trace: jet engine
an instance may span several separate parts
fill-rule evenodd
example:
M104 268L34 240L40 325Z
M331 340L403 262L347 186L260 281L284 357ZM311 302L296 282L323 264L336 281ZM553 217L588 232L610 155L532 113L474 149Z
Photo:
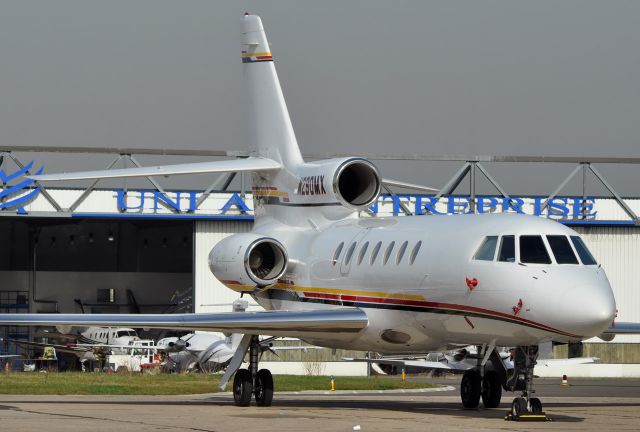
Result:
M345 206L359 209L367 207L374 203L377 199L381 191L382 180L375 166L365 159L350 159L341 164L336 171L334 175L333 184L334 191L338 198Z
M382 179L376 167L368 160L361 158L340 158L308 163L298 172L299 176L298 186L295 191L296 201L303 203L327 203L338 202L351 210L362 210L373 204L377 199L381 191Z
M283 245L275 239L252 233L231 235L222 240L214 246L209 255L209 266L214 276L231 288L240 292L260 289L275 284L284 274L287 268L288 260L288 255Z

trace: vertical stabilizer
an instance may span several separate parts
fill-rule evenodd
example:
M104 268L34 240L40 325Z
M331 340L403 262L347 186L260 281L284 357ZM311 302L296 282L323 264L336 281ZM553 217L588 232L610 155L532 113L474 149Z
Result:
M299 166L303 162L275 68L271 51L260 16L246 14L241 18L242 28L242 53L243 71L249 106L248 117L245 122L250 133L250 151L255 155L269 158L281 163L290 169Z

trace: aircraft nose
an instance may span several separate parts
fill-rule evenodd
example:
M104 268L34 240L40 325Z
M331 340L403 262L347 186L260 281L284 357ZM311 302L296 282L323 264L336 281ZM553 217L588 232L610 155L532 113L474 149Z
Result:
M616 307L614 296L608 282L597 284L592 284L585 286L576 286L574 289L575 308L573 308L573 319L575 323L574 330L575 334L586 337L597 336L610 326L615 317Z

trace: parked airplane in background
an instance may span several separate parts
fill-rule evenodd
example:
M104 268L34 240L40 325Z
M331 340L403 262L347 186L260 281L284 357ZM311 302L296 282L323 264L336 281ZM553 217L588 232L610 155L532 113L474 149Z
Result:
M194 370L199 370L205 372L215 372L226 367L233 356L237 347L233 345L231 338L223 338L211 333L191 333L178 337L169 337L161 339L157 342L157 350L165 352L165 367L172 371L179 372ZM241 340L236 338L238 343Z
M456 350L438 353L429 353L425 355L399 356L382 356L378 358L344 358L345 361L369 363L378 374L386 374L385 369L380 366L392 367L396 372L410 368L419 369L425 371L431 371L453 373L463 373L476 367L480 358L478 349L473 345ZM595 363L599 358L593 357L579 357L564 359L536 359L536 367L561 366ZM514 369L514 350L497 350L507 372Z
M61 326L58 332L48 332L46 331L38 333L36 337L48 340L47 342L43 342L27 341L19 339L9 339L9 341L21 346L42 348L47 347L54 347L57 351L71 353L77 355L81 361L92 360L97 360L99 356L102 358L107 354L126 354L131 350L128 347L141 340L134 329L130 328L117 327L90 327L82 329L78 332L72 333L70 328L66 329ZM69 341L66 343L53 343L50 340L64 340Z
M244 159L78 173L33 176L37 181L251 171L256 223L250 232L232 235L217 243L208 257L213 274L232 290L250 295L268 311L206 314L112 315L46 314L0 314L0 325L88 325L200 330L245 333L220 383L224 387L234 372L233 392L236 405L249 406L253 394L259 406L272 404L273 380L269 370L259 369L260 335L296 337L318 346L400 354L446 350L455 345L481 346L476 366L462 376L461 396L464 407L477 407L481 396L486 407L498 407L503 389L523 393L512 401L512 413L540 412L543 406L533 395L533 372L540 343L552 341L562 343L575 342L610 332L639 330L636 324L611 327L617 306L606 276L577 232L549 219L523 215L499 214L372 218L363 214L378 199L383 184L403 186L403 182L384 180L372 162L357 157L305 162L300 153L260 17L247 14L242 17L242 58L245 86L252 102L244 122L251 135L251 157ZM515 346L514 369L506 371L496 346ZM249 369L238 369L248 351Z
M165 353L166 368L176 372L196 370L204 372L214 372L225 369L234 355L242 338L242 334L233 334L228 337L221 337L216 334L208 332L186 334L180 337L169 337L161 339L157 342L156 349ZM321 348L316 346L272 346L273 338L260 339L260 352L270 351L277 355L277 351L292 350L304 351Z

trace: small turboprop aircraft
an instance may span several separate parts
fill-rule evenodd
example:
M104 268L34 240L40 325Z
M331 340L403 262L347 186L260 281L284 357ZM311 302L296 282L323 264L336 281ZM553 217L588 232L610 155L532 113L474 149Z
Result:
M134 343L141 341L135 330L131 328L101 327L90 327L81 329L74 333L69 329L64 328L61 326L58 332L39 332L36 337L49 339L45 342L28 341L20 339L8 339L8 341L24 347L35 347L40 348L49 347L53 347L58 351L74 354L83 362L89 360L95 360L108 354L125 354L130 352ZM62 340L68 342L62 343L54 343L50 340Z
M242 338L242 334L233 334L228 337L222 337L210 332L191 333L178 337L168 337L159 340L154 348L165 353L166 367L175 372L197 370L204 372L214 372L225 369L233 357ZM277 351L290 350L297 350L302 351L321 348L316 346L272 346L273 338L260 339L260 346L261 352L270 351L277 355Z
M552 220L525 215L497 214L378 218L365 215L367 208L377 201L384 183L402 187L402 182L383 179L374 164L364 158L352 157L306 162L301 155L275 69L271 51L260 17L246 14L242 17L242 68L251 106L244 122L250 134L251 158L102 171L32 176L39 181L175 175L196 173L251 172L255 219L252 231L228 236L213 247L208 258L212 274L231 289L249 295L268 311L189 314L82 315L70 314L1 314L0 325L87 325L215 331L244 333L243 337L220 383L223 388L234 373L233 394L237 406L248 406L253 396L260 407L272 404L273 380L269 370L259 369L260 335L300 338L316 346L400 354L451 349L452 344L480 346L477 365L462 377L461 396L464 407L477 407L481 398L486 408L499 406L502 389L523 392L512 403L513 414L543 411L539 399L533 397L533 372L540 342L574 342L611 332L635 332L640 326L620 323L611 329L617 307L605 273L576 231ZM495 347L515 347L514 368L508 373ZM249 369L238 369L248 351Z

